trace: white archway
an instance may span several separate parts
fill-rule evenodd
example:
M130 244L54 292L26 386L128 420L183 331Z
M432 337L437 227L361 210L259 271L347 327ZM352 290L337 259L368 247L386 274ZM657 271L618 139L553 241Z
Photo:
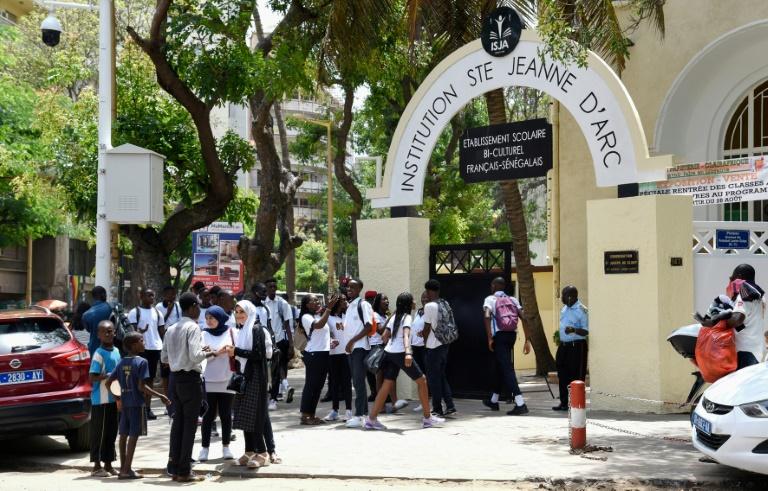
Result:
M407 106L399 122L388 153L382 187L368 190L367 195L375 208L415 205L422 204L424 183L429 157L440 134L453 116L472 99L492 90L510 86L524 86L543 91L558 100L575 118L587 140L593 160L598 186L607 186L664 179L664 169L674 164L671 155L650 157L644 132L635 107L625 87L610 67L594 53L589 52L586 68L562 64L540 54L545 46L534 30L524 30L515 51L504 58L494 58L483 50L480 39L470 43L451 54L434 69L421 85Z

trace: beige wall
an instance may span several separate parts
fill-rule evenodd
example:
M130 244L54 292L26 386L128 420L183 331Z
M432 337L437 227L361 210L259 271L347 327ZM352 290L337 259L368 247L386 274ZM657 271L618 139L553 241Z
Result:
M559 303L553 307L554 299L551 292L553 277L552 271L540 271L534 273L534 282L536 290L536 296L540 314L553 357L556 351L556 346L553 341L553 336L555 329L551 327L558 324L559 320ZM527 355L523 355L523 343L521 337L520 342L515 343L514 353L515 369L536 369L534 353ZM513 281L518 281L515 273L512 276ZM521 327L518 329L522 332Z
M693 270L690 251L690 237L692 233L692 201L690 197L664 196L588 201L588 268L590 303L590 344L589 363L592 408L638 412L676 412L678 407L631 400L606 395L628 396L658 401L684 401L693 380L690 363L675 352L665 339L672 328L692 323L691 310L693 298ZM637 250L639 259L639 274L604 274L604 251ZM671 266L671 257L683 257L683 266Z

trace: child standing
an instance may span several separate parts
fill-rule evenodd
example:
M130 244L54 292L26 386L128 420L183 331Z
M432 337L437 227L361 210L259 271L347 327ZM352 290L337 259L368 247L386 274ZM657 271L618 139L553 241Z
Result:
M164 395L157 392L150 388L151 380L149 374L149 368L147 360L138 355L144 352L144 339L141 334L133 332L126 335L123 343L127 354L120 361L107 382L109 386L116 379L119 383L121 391L118 403L121 412L119 423L119 440L121 467L118 479L140 479L144 476L137 473L131 468L137 442L140 435L146 435L145 396L152 395L161 399L166 406L170 405L170 400Z
M107 320L99 322L97 336L101 344L93 354L89 371L90 380L92 384L91 402L92 402L90 426L91 430L90 459L94 464L91 475L95 477L107 477L111 475L117 475L117 471L112 467L112 462L116 460L115 443L118 430L118 412L115 398L110 392L106 383L114 369L120 361L120 353L114 346L115 328L112 322ZM100 467L103 461L104 467Z

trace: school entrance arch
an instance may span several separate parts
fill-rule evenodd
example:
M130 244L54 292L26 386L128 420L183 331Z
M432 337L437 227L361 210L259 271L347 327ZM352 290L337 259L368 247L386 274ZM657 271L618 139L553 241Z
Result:
M648 196L623 200L601 200L598 206L588 206L588 267L591 326L590 357L593 408L662 411L669 408L617 403L595 391L616 392L640 373L644 373L643 386L633 393L648 399L675 400L688 392L682 377L668 374L685 373L685 360L676 360L663 339L670 326L683 325L691 312L693 293L690 247L691 200L687 197ZM452 53L429 74L406 107L395 132L386 160L382 186L366 191L373 208L421 205L428 160L439 136L455 114L474 98L496 89L511 86L524 86L546 92L568 109L584 135L590 150L598 187L663 180L666 169L674 164L672 155L651 156L639 116L626 88L608 65L595 54L589 51L585 67L563 64L543 54L545 46L535 31L524 30L515 51L504 57L493 57L485 52L479 39ZM409 290L417 300L429 275L429 220L406 217L357 221L359 271L366 288L384 292L391 298ZM603 269L603 252L638 250L640 267L632 275L608 275ZM404 397L415 397L414 386L403 379L397 390ZM635 315L616 321L621 312L632 312L630 304L647 306ZM674 268L677 256L684 257L683 267ZM633 340L634 344L616 343L621 338ZM634 347L642 347L641 352L628 353Z

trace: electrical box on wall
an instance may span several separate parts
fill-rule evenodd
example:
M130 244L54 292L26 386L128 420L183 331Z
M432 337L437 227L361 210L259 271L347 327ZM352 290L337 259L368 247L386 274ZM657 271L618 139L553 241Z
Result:
M106 176L107 184L106 209L107 221L122 224L161 224L164 220L163 196L164 190L164 156L147 149L130 144L125 144L107 151L106 160Z

